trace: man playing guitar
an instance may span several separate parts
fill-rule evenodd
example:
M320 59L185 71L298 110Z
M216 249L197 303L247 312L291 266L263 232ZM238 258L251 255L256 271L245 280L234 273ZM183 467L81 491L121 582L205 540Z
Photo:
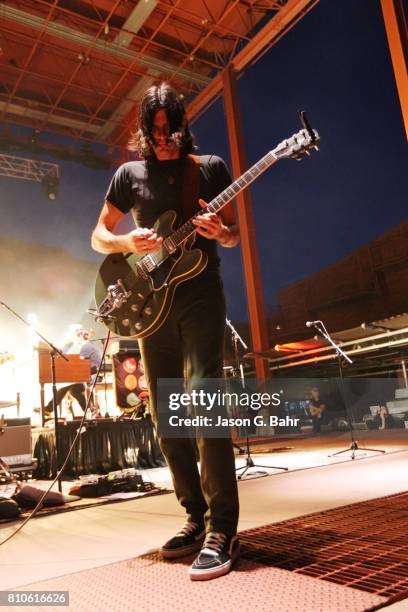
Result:
M147 90L141 102L138 130L131 141L141 160L122 164L113 177L92 238L93 248L102 253L133 253L154 256L162 247L163 239L153 227L158 218L167 211L175 210L180 221L190 218L192 211L197 212L229 185L231 180L223 160L214 155L195 158L191 154L194 149L182 98L166 82ZM191 380L222 377L225 316L225 305L216 244L231 248L239 242L239 236L232 207L228 204L219 215L210 211L194 217L196 239L194 244L207 258L207 264L199 274L177 287L167 317L156 330L139 340L150 397L150 407L153 419L157 424L157 378L183 379L185 370ZM172 474L176 496L187 513L187 521L182 529L160 549L164 558L178 558L202 549L190 569L190 576L194 581L214 578L227 573L238 555L239 543L236 533L238 517L238 499L232 443L230 438L201 438L197 440L200 455L201 473L197 469L195 451L191 438L161 438L160 444ZM119 222L127 212L132 212L137 228L121 236L113 233ZM123 322L129 330L134 323L130 314ZM188 193L197 193L197 198L189 198Z

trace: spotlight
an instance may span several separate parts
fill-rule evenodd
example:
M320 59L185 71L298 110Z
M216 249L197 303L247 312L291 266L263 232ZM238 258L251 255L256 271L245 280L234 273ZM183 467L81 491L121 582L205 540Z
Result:
M55 200L58 194L59 184L59 177L55 174L45 174L41 182L44 190L48 198L53 201Z

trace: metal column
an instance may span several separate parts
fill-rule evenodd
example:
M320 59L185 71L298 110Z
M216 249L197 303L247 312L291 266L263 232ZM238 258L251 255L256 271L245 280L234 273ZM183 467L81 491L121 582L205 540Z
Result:
M381 4L392 62L401 108L407 136L408 140L408 43L407 24L402 0L381 0Z
M253 348L254 352L264 351L268 348L269 340L265 314L264 299L256 238L251 195L248 188L236 196L240 232L244 274L246 287L249 316ZM231 68L227 68L223 73L223 92L232 165L234 177L241 175L247 168L247 163L244 151L244 145L241 116L236 88L235 74ZM258 379L264 379L270 376L267 362L259 358L255 362L256 374Z

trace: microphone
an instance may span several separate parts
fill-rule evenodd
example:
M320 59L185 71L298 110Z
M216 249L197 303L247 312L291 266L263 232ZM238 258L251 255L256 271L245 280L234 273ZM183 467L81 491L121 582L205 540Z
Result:
M318 320L316 321L308 321L305 323L306 327L311 328L309 327L315 326L319 324L322 324L322 321Z

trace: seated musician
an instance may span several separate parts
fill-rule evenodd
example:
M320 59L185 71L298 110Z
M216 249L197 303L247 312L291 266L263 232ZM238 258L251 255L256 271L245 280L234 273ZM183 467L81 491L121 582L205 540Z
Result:
M95 375L101 359L101 352L95 344L90 341L90 331L79 325L75 327L71 341L66 344L62 349L63 354L79 354L82 358L91 360L91 373ZM84 412L86 407L86 399L85 395L86 387L85 383L74 383L57 389L56 398L57 405L60 405L62 401L68 393L76 400ZM53 412L53 398L44 408L44 414L49 417Z
M373 420L377 429L387 429L391 428L398 427L397 423L394 417L390 414L387 406L385 402L381 403Z
M313 430L316 434L320 432L321 425L323 421L326 406L323 402L320 397L320 393L319 388L315 386L311 390L311 398L309 401L308 410L311 417L312 418Z

